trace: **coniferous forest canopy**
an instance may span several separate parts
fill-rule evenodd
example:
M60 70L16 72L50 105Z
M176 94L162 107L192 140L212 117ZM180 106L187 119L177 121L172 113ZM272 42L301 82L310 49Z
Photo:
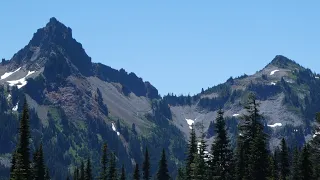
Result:
M172 172L169 172L165 148L162 149L161 154L156 154L160 160L159 160L156 173L152 174L150 170L150 155L147 146L145 149L143 162L140 164L136 163L133 168L134 170L130 173L116 155L116 152L109 150L107 141L101 148L102 155L99 159L98 166L92 166L92 160L89 156L85 161L81 161L76 167L69 172L65 179L82 180L89 180L93 179L106 180L118 180L132 179L136 180L140 179L147 180L151 179L164 180L174 179L181 180L270 180L274 179L289 180L315 180L320 179L320 138L317 134L319 127L314 129L315 134L313 139L302 147L292 145L288 146L285 138L282 138L280 145L274 151L270 151L268 144L268 136L262 123L263 117L259 110L259 103L254 94L250 94L244 107L246 111L241 117L241 120L238 126L238 134L236 144L236 148L232 148L231 141L228 134L223 110L219 109L217 113L216 122L210 131L214 131L215 138L212 144L207 144L205 139L206 134L203 130L198 138L192 125L186 150L186 159L174 176ZM26 99L23 105L23 110L20 116L19 133L19 139L15 149L12 154L10 173L10 180L49 180L52 169L49 169L45 163L46 154L43 151L43 142L38 142L37 147L33 153L30 149L32 139L30 131L30 113ZM315 117L318 123L320 123L320 112Z

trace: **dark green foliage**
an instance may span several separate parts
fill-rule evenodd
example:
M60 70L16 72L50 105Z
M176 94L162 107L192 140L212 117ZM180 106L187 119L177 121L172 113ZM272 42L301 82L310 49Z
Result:
M89 159L88 157L85 171L85 180L93 180L92 170L90 157Z
M177 180L185 180L186 179L186 175L184 169L185 168L179 168L178 171Z
M137 163L134 170L133 179L134 180L140 180L140 175L139 166Z
M281 141L281 145L280 143L281 149L279 150L281 150L279 155L280 161L280 174L281 180L286 180L288 177L290 172L289 159L288 148L285 140L284 137Z
M266 137L264 133L258 131L254 138L252 143L250 145L250 151L248 165L248 169L249 173L248 177L250 177L256 180L264 180L268 179L268 166L269 168L268 159L268 153L266 145L267 142Z
M207 131L207 136L205 137L209 138L213 137L215 134L215 125L213 121L210 121L210 124Z
M281 152L280 151L279 147L277 147L274 151L273 155L272 164L269 165L272 166L272 172L273 170L272 175L273 179L279 179L279 175L280 161L280 157L279 157Z
M29 140L30 136L29 125L30 121L29 120L28 106L26 100L25 100L21 117L19 131L19 141L16 153L15 154L15 164L14 170L12 167L12 176L11 178L17 179L21 179L30 180L31 178L31 169L30 165L31 165L29 157L30 157L30 151L29 144L30 144Z
M233 169L234 171L234 164L233 153L230 146L230 142L226 129L225 121L223 115L224 113L220 108L217 114L215 131L217 135L211 147L211 154L213 158L211 160L211 167L210 171L211 171L210 175L216 179L223 180L230 180L234 178Z
M310 149L309 145L305 145L301 153L299 164L300 174L301 175L300 178L302 180L308 180L312 179L313 175L313 169L311 159Z
M50 174L48 169L46 169L45 178L43 179L48 180L52 179L50 178Z
M120 180L126 180L126 177L124 165L122 165L121 172Z
M197 143L196 136L194 128L194 125L192 125L192 126L188 143L187 157L186 162L186 178L187 180L191 180L194 173L194 169L192 168L192 164L196 163L195 162L195 155L197 152Z
M167 162L166 157L165 151L163 148L162 152L161 157L158 168L159 168L157 174L157 178L155 179L160 180L170 180L170 178L168 170Z
M16 168L16 152L13 152L12 157L10 171L10 180L14 180L15 179L14 175L15 173L14 172Z
M46 173L46 169L44 161L43 151L42 142L39 147L39 149L37 149L34 155L33 170L33 176L34 180L44 180L45 178Z
M299 158L300 156L299 152L297 148L296 147L294 151L293 158L291 168L291 175L290 179L293 180L300 180L301 176L300 170L299 167L300 169Z
M143 180L149 180L150 178L150 161L149 157L148 148L146 148L145 152L144 161L142 166L143 174Z
M85 180L85 166L83 161L81 161L80 172L80 178L78 179L82 180Z
M101 165L99 180L107 180L107 145L105 142L102 149Z
M263 100L265 100L270 97L277 95L279 93L281 93L281 87L278 85L271 85L257 84L251 83L247 88L248 91L254 92L258 99Z
M206 160L208 160L208 155L206 154L207 150L207 145L205 139L204 127L202 123L201 125L200 140L199 139L198 148L198 152L194 155L196 156L195 161L195 163L194 163L196 167L195 170L196 179L203 180L207 179L209 174L209 171L208 164Z
M244 179L253 178L264 180L262 179L267 179L269 166L269 160L267 148L267 135L263 131L263 126L261 123L262 116L259 114L258 105L256 98L253 94L250 94L247 103L245 107L247 114L243 115L242 121L239 126L240 135L238 137L237 153L236 174L238 180Z
M112 154L111 152L110 156L110 160L108 170L108 178L106 179L111 180L115 180L117 179L117 175L116 162L116 158L113 152Z
M99 88L97 88L97 93L95 97L95 99L97 102L99 106L102 110L102 112L106 115L108 115L108 111L107 104L106 106L103 102L103 98L101 92Z

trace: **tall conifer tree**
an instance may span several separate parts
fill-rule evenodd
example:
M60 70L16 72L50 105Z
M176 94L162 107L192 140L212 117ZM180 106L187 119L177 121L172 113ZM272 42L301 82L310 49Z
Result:
M110 155L109 169L108 172L108 180L115 180L117 179L117 175L116 162L115 154L112 152Z
M140 180L140 176L139 165L137 164L136 163L135 168L133 176L133 179L136 180Z
M300 165L300 170L301 180L311 180L313 176L313 170L312 163L310 157L309 144L305 145L301 153L299 165Z
M149 157L148 148L146 148L145 153L144 160L142 168L143 172L143 180L149 180L150 178L150 161Z
M125 170L124 165L122 165L121 172L120 180L126 180Z
M157 175L157 180L170 180L170 176L169 176L167 163L165 151L163 148L161 158L159 164Z
M100 164L101 162L101 167L100 171L99 180L107 180L107 145L105 142L102 149L102 155L101 160Z
M280 159L280 172L281 180L286 180L288 178L290 171L288 149L285 139L284 138L281 140Z
M88 157L86 166L85 175L85 180L92 180L93 179L92 175L92 171L91 162L90 158Z
M230 180L234 179L233 168L234 170L234 164L233 153L230 146L230 142L226 129L225 121L223 116L224 112L220 109L219 109L217 114L216 123L215 127L216 135L215 139L211 147L211 156L213 157L211 160L211 176L214 177L219 180Z
M81 161L80 172L80 180L85 180L85 166L83 161Z
M187 180L191 180L192 178L192 174L194 174L194 168L192 168L192 164L196 163L194 162L195 158L195 154L197 153L197 143L196 136L194 128L194 125L191 125L191 130L189 139L188 144L187 158L186 163L186 178Z

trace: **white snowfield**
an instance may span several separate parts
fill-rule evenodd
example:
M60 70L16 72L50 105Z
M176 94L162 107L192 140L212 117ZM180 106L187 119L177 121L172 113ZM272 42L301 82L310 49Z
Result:
M7 98L8 102L10 100L12 96L11 95L10 93Z
M192 124L194 124L194 120L190 119L186 119L187 123L188 124L190 129L192 129Z
M278 127L282 126L282 123L276 123L269 125L270 124L266 125L273 128L278 126L280 126Z
M317 79L319 79L320 77L319 76L314 77Z
M270 75L274 75L274 73L280 71L278 70L274 70L270 72Z
M240 116L240 114L233 114L233 118L234 117Z
M1 80L5 79L13 74L21 69L21 67L18 68L18 69L12 72L7 72L1 76Z
M314 139L317 135L320 135L320 132L315 132L315 134L313 136Z
M118 137L120 134L121 133L116 130L116 127L114 123L112 123L112 130L117 133Z
M18 102L12 109L12 111L17 111L18 109Z
M271 85L276 85L276 82L271 82Z
M9 86L13 86L17 85L18 89L19 89L23 87L27 84L26 78L32 74L36 72L34 71L29 71L26 76L20 79L11 81L7 81L9 84Z

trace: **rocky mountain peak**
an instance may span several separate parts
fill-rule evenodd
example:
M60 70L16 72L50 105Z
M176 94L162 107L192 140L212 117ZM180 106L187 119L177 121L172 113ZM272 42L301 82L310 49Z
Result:
M282 55L276 55L269 65L273 65L278 67L281 68L287 68L301 66L294 61Z
M67 27L56 19L57 18L52 17L46 25L46 26L37 30L30 42L29 45L39 47L39 46L44 47L42 46L46 47L53 44L63 46L68 42L73 40L72 36L72 32L71 28Z
M37 68L45 66L48 70L52 71L53 67L62 71L60 67L64 67L64 73L69 74L74 72L76 73L80 73L84 75L90 75L92 66L91 62L91 58L88 56L83 48L81 43L77 42L72 36L72 32L71 28L66 26L55 18L53 16L46 25L46 26L37 30L34 34L28 45L15 54L11 61L15 62L17 67L24 64L28 64ZM62 72L56 72L58 74Z

